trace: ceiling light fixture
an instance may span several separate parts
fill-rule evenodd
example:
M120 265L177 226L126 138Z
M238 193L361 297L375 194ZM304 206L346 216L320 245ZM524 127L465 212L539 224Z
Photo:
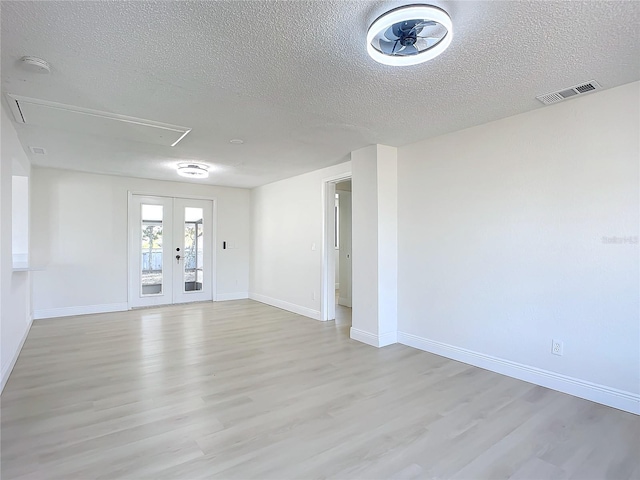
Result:
M182 163L178 164L177 169L177 173L181 176L189 178L208 178L209 174L209 166L204 164L191 162L189 163Z
M372 58L381 64L396 66L405 66L418 64L432 59L444 52L451 43L453 36L452 21L448 14L443 10L433 6L425 5L410 5L394 9L384 14L374 21L367 32L367 51Z

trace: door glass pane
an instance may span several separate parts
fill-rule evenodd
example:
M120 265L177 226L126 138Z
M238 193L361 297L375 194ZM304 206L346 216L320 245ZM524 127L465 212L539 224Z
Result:
M184 246L184 292L197 291L203 290L203 247L204 243L203 232L203 208L185 207Z
M141 241L141 295L157 295L162 293L163 275L163 267L162 263L163 255L163 206L159 205L150 205L142 204Z

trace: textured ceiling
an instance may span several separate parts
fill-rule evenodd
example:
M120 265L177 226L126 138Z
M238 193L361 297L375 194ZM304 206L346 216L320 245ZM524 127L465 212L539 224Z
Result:
M23 145L45 147L47 156L30 155L33 164L78 170L172 180L178 180L173 167L178 161L193 160L214 165L214 174L205 182L220 185L251 187L344 161L351 150L375 143L397 146L545 106L535 101L535 96L595 78L605 89L640 79L640 2L461 1L431 2L448 11L454 23L454 39L449 49L433 61L410 67L390 67L376 63L366 54L365 37L369 24L387 10L408 2L322 1L147 2L15 2L1 1L2 92L191 127L193 131L174 148L96 136L74 134L62 125L55 129L15 124ZM50 75L30 73L18 61L24 54L45 58L53 67ZM229 144L231 138L244 138L244 145Z

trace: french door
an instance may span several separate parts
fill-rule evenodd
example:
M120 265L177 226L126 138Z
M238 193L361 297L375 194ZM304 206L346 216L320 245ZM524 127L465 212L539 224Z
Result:
M213 290L213 279L212 248L213 244L212 201L154 196L132 195L130 204L129 221L129 302L131 307L137 307L212 300Z

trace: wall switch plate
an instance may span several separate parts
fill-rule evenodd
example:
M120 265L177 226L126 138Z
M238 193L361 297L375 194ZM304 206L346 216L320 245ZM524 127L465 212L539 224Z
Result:
M562 356L563 354L563 342L559 340L553 339L552 342L552 346L551 353L555 355Z

